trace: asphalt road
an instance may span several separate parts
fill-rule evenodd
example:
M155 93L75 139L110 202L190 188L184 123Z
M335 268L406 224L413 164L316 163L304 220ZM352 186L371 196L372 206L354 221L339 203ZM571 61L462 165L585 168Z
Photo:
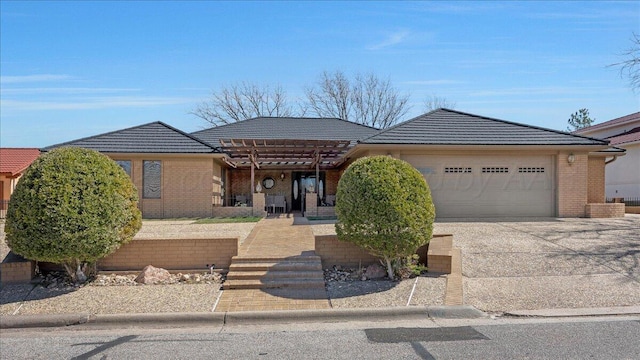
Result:
M123 329L95 330L87 328L12 330L3 330L0 336L0 358L5 359L267 359L489 359L546 358L580 359L593 358L618 359L640 359L640 317L612 317L560 319L497 319L435 321L414 323L400 322L317 324L265 326L159 329Z

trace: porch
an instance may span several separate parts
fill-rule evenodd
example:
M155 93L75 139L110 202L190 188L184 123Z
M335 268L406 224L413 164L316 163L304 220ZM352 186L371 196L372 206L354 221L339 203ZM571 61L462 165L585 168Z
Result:
M220 205L213 208L213 216L263 216L269 213L286 213L299 212L304 215L321 216L334 216L335 196L339 179L347 162L346 154L352 145L350 141L322 140L292 140L220 139L221 149L230 156L223 159L224 165L220 179Z

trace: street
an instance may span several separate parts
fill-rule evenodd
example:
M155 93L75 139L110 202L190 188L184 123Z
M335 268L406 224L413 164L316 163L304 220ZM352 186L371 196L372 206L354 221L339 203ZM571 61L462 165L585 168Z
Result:
M5 359L263 359L474 359L555 358L576 359L595 358L640 359L640 316L616 316L555 319L518 318L400 321L394 322L289 324L271 325L246 325L210 327L106 329L81 326L47 329L2 330L0 337L0 358Z

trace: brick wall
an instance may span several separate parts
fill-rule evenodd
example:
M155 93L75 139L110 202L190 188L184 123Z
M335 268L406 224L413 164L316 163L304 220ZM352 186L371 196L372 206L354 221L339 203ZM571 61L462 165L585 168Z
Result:
M228 268L232 257L238 255L238 238L221 238L219 239L156 239L150 240L144 239L134 240L124 245L114 253L99 261L98 270L141 270L147 265L164 268L170 270L205 269L207 264L215 264L216 268Z
M220 181L221 167L212 158L200 157L180 157L161 155L139 155L113 155L112 158L116 160L131 160L131 175L133 183L137 187L139 195L139 206L145 218L212 217L212 204L219 203ZM143 160L161 160L161 199L143 199Z
M626 206L625 211L626 213L633 214L640 214L640 206Z
M304 215L307 216L318 216L318 208L317 203L318 195L315 193L306 193L305 196L305 208Z
M265 194L263 193L254 193L252 197L253 199L253 208L252 212L253 216L265 217L267 215L267 211L265 209Z
M452 270L453 246L452 248L453 239L453 235L441 235L439 236L434 236L430 242L427 254L427 264L429 272L438 272L450 274Z
M325 195L335 195L337 192L337 188L339 180L341 176L341 171L326 171L325 175L326 185Z
M378 264L380 259L370 254L361 248L351 243L339 241L336 235L315 235L315 251L317 255L321 257L323 268L328 268L336 265L352 267L367 266L371 264Z
M0 263L0 283L4 284L19 283L27 283L31 281L35 275L35 261L24 260L26 261L6 262Z
M605 203L605 157L588 157L588 188L587 203Z
M569 152L559 152L556 162L557 172L558 217L585 217L585 205L587 204L588 190L587 180L588 178L588 155L585 153L574 153L575 159L574 163L569 164L567 160Z
M625 217L625 203L595 203L593 204L586 204L585 209L586 217L591 218L610 218Z

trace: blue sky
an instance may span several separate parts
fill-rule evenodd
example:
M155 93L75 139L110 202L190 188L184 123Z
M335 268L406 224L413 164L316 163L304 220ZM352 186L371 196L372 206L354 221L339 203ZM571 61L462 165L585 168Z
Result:
M305 87L313 83L322 71L342 70L347 74L372 72L391 81L400 92L410 94L412 107L406 119L424 113L424 98L434 94L455 102L457 110L564 131L569 114L586 107L598 123L640 110L640 101L616 69L606 66L621 60L620 53L631 46L632 32L640 33L640 2L280 2L105 2L0 1L0 147L40 147L159 120L191 133L207 125L189 112L215 89L242 81L283 87L290 98L302 97Z

